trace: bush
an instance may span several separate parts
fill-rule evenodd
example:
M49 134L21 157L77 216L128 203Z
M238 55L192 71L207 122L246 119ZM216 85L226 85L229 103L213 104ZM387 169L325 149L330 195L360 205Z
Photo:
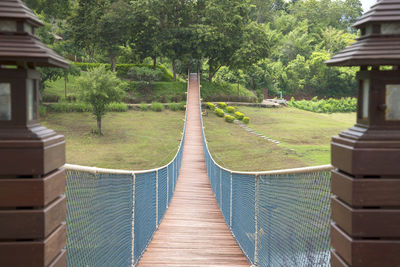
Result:
M162 72L158 69L154 70L146 67L133 67L127 72L127 77L136 81L139 81L152 82L161 80L162 76Z
M170 103L169 105L169 109L172 111L178 111L180 109L178 103Z
M231 115L226 115L225 117L225 121L231 123L233 123L235 119L235 117Z
M217 108L216 107L215 112L217 115L217 116L222 117L224 117L225 114L223 110L219 108Z
M139 107L141 111L147 111L148 109L148 104L143 102L141 103L140 103Z
M228 106L226 109L228 113L234 114L233 113L235 112L235 108L231 106Z
M303 100L297 101L293 98L287 102L288 106L294 107L300 109L318 113L327 113L342 112L342 113L349 112L353 112L357 111L357 99L348 97L349 98L333 99L335 98L324 99L318 100L318 97L314 97L311 101Z
M185 111L186 109L186 103L187 102L183 101L178 103L179 109Z
M45 90L43 94L42 101L46 103L46 102L49 103L55 103L60 101L60 96L56 94L52 93L45 92L47 91Z
M216 107L214 103L208 102L206 104L208 108L208 109L213 110L215 110Z
M47 114L47 107L42 105L40 105L39 108L39 116L42 118L46 116Z
M244 117L242 121L244 122L242 123L248 124L250 122L250 118L248 117Z
M107 107L107 111L114 112L124 112L128 111L128 107L125 103L121 103L113 102L114 103L110 103Z
M77 112L90 112L93 110L92 109L91 105L86 103L80 102L71 103L69 102L58 102L60 103L56 103L49 105L49 109L54 112L60 113Z
M141 64L117 64L116 67L116 71L118 76L121 77L126 78L130 69L134 67L145 67L152 70L153 69L153 65ZM110 64L98 63L81 63L75 62L74 65L78 67L83 71L87 71L92 68L97 68L95 67L103 66L109 70L111 68ZM156 69L161 71L161 80L166 82L170 82L173 81L173 75L165 66L161 65L156 65Z
M152 102L151 106L151 110L156 112L160 112L164 110L164 105L158 102Z
M228 105L224 102L218 102L218 107L223 108L221 109L225 109L227 106Z
M235 112L235 115L238 120L243 120L244 116L244 114L240 112Z

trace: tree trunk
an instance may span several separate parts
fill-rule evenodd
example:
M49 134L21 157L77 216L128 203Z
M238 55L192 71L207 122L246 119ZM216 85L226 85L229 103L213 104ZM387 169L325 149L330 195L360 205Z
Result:
M176 82L177 78L176 69L176 63L175 59L172 61L173 71L174 82Z
M102 135L102 131L101 127L102 129L101 117L97 117L97 125L98 131L97 129L98 135Z
M209 62L209 82L212 82L213 76L213 72L212 63Z
M114 72L116 71L116 58L115 54L111 51L109 51L109 58L111 67L111 71Z
M65 90L65 101L67 101L67 86L68 74L64 75L64 81L65 83L64 82Z
M157 59L155 55L153 58L153 69L156 70L157 63Z

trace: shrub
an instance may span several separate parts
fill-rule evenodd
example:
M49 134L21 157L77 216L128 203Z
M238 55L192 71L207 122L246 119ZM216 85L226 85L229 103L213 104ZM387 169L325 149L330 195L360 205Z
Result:
M235 115L238 120L243 120L244 116L244 114L240 112L235 112Z
M244 117L242 121L244 122L242 123L248 124L250 122L250 118L248 117Z
M39 116L42 118L46 116L47 114L47 107L42 105L40 105L39 108Z
M227 106L228 105L224 102L218 102L218 106L223 109L225 109Z
M226 109L228 113L232 113L231 114L235 112L235 108L231 106L228 106Z
M42 101L46 103L46 102L50 103L54 103L59 102L60 98L61 97L56 94L52 93L45 92L47 91L45 90L43 94Z
M333 99L334 98L326 99L322 99L320 100L316 97L309 101L305 100L296 101L292 96L292 99L287 102L288 106L294 107L300 109L318 113L323 113L346 112L355 112L357 109L357 99L348 97L349 98Z
M217 115L217 116L222 117L224 117L225 114L223 110L219 108L217 108L216 107L215 112Z
M178 103L179 109L185 111L186 109L186 103L187 102L183 101Z
M114 112L126 112L128 110L128 106L124 103L120 103L115 102L111 103L107 106L107 111Z
M141 103L140 103L139 107L141 111L147 111L148 109L148 104L143 102Z
M117 64L116 67L116 71L118 76L121 77L126 78L130 69L134 67L145 67L149 69L153 69L153 65L141 64ZM88 71L89 69L94 68L101 66L106 67L109 71L110 67L111 69L110 64L98 63L79 63L75 62L74 65L80 68L80 69L84 71ZM162 75L161 76L161 80L164 81L169 82L173 81L173 75L165 66L161 65L156 65L156 69L161 71Z
M170 103L169 105L169 109L172 111L178 111L180 109L178 103Z
M93 110L92 109L91 105L86 103L80 102L76 102L72 103L68 102L60 102L58 103L54 103L50 105L49 104L49 109L54 112L60 113L77 112L90 112Z
M216 107L214 103L208 102L206 104L209 109L211 110L215 110Z
M139 81L152 82L161 80L162 76L162 72L158 69L154 70L146 67L133 67L127 72L127 77L132 79L136 81Z
M164 105L158 102L152 102L151 106L151 110L156 112L160 112L164 110Z
M235 117L231 115L226 115L225 117L225 121L231 123L233 123L235 119Z

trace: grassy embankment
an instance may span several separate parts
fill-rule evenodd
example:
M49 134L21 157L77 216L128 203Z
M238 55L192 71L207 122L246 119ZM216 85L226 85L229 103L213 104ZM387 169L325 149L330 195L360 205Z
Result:
M240 107L240 111L251 118L250 128L257 132L282 143L277 145L248 132L236 125L223 122L223 120L212 113L204 119L205 129L210 150L218 163L225 167L233 170L250 171L259 171L302 167L326 164L330 164L330 141L332 136L355 124L355 113L318 114L291 108L268 109L245 107Z
M96 129L96 122L92 115L88 113L49 113L46 117L42 119L42 124L47 127L53 129L66 136L66 149L67 163L106 168L134 170L138 170L149 169L162 166L172 160L176 153L180 142L183 126L184 112L180 111L176 112L167 111L159 112L145 111L147 112L135 111L118 113L108 113L103 120L103 130L104 136L97 136L91 132Z

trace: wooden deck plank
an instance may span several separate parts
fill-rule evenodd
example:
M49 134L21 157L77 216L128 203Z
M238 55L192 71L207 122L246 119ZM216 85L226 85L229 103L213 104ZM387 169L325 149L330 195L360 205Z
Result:
M179 179L171 203L161 224L152 241L140 261L138 266L172 266L176 267L183 266L249 266L248 261L234 239L225 223L214 196L209 182L204 159L201 132L199 105L199 97L197 75L190 75L190 85L189 89L185 145Z

